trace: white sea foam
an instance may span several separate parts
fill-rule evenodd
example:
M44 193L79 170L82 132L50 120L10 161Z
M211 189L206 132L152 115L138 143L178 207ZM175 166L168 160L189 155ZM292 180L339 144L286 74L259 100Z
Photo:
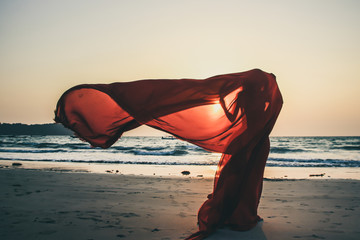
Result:
M160 137L123 137L108 149L91 148L88 144L80 141L79 139L68 136L0 136L0 160L48 161L55 162L70 162L134 164L173 165L216 165L222 154L209 152L201 148L183 141L175 139L163 139ZM289 167L360 167L360 137L271 137L271 151L267 162L267 166Z

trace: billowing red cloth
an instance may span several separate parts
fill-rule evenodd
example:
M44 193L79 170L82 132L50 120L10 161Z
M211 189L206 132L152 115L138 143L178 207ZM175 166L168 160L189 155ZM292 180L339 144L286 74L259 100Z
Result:
M282 106L282 98L273 74L256 69L245 72L215 76L204 80L187 79L173 80L145 80L107 84L88 84L76 86L68 90L61 96L55 111L55 121L71 129L80 137L96 147L108 148L125 132L144 124L172 134L178 138L192 143L211 151L223 153L219 163L215 178L213 191L198 211L199 231L188 239L202 239L219 227L226 225L238 230L246 230L255 226L259 219L257 209L262 189L263 172L269 151L269 135L274 125Z

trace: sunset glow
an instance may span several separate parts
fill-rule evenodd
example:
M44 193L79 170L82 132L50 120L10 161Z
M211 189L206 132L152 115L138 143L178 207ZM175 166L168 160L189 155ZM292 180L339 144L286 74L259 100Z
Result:
M220 104L221 103L216 103L212 105L211 106L212 109L211 114L214 115L218 115L223 113L223 110Z
M360 1L351 0L337 1L318 0L288 1L283 0L269 1L187 1L115 1L77 0L71 1L5 0L0 2L0 122L43 123L53 122L53 113L57 101L61 94L72 86L85 83L107 83L148 79L176 79L183 78L202 79L216 75L243 71L258 68L275 74L284 99L284 106L272 134L281 136L298 135L360 135L360 83L359 79L360 59ZM222 110L218 103L213 106L214 113ZM141 129L145 135L154 133L145 129Z

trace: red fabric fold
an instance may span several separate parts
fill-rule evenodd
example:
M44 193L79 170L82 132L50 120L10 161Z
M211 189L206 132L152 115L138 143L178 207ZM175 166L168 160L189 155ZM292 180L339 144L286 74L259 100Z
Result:
M161 130L211 151L223 153L219 163L215 178L213 192L201 207L198 214L199 226L199 232L188 239L202 239L219 227L227 225L237 230L246 230L256 225L258 220L257 209L262 189L262 177L269 150L269 135L274 125L282 106L282 98L273 74L266 73L258 69L254 69L246 72L221 75L202 80L189 79L169 80L143 80L123 83L103 84L91 84L75 86L64 93L59 100L55 112L55 121L71 129L80 137L96 147L108 148L125 132L144 124Z

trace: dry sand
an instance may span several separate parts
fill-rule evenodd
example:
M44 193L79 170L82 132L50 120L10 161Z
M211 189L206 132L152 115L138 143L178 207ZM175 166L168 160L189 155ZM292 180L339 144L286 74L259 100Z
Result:
M80 240L101 239L183 239L197 230L196 221L197 210L211 191L213 179L207 178L137 176L113 174L80 173L57 171L31 170L11 168L0 168L0 239L29 239L75 239ZM228 230L218 230L210 239L360 239L360 181L332 179L314 180L273 179L264 181L264 188L258 214L265 220L248 232L235 232Z

